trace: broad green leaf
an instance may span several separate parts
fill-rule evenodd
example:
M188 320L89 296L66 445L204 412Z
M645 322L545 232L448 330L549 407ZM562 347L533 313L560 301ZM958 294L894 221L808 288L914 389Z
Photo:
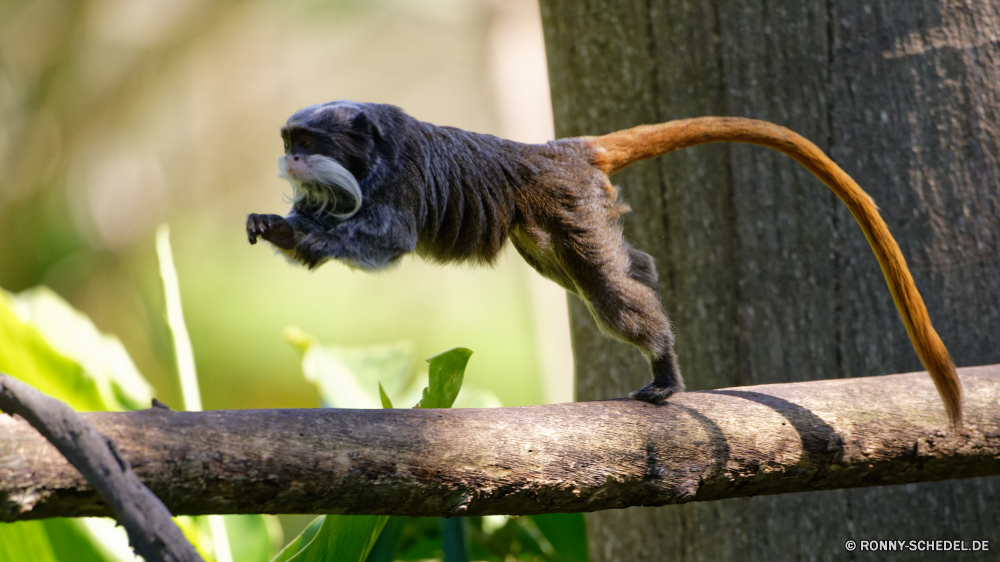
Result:
M25 521L6 524L0 522L0 562L54 561L65 562L142 562L131 550L126 531L110 518L53 518L40 521ZM52 552L47 557L41 552Z
M33 562L58 562L51 545L43 521L27 521L10 524L0 523L0 562L21 562L29 560Z
M456 348L429 359L429 383L419 404L419 408L451 408L461 388L465 369L473 351L465 348Z
M45 521L50 540L57 557L61 561L86 562L141 562L142 559L135 555L130 546L126 531L114 519L101 517L65 519L49 519Z
M80 364L55 350L35 328L23 321L15 311L13 295L0 289L0 370L33 386L48 395L67 403L76 410L89 411L101 411L107 408L92 378L87 375Z
M75 409L84 411L135 409L148 407L152 397L152 389L139 372L119 340L98 330L90 319L72 307L48 288L37 287L15 295L0 291L0 369L67 403Z
M395 555L399 545L406 522L411 518L396 516L390 516L387 521L377 539L373 547L367 556L364 562L392 562L397 559Z
M379 408L383 406L377 387L382 382L390 393L402 392L413 380L412 368L415 355L415 346L412 342L404 341L388 344L354 347L319 344L316 340L293 327L285 331L285 338L304 353L302 367L306 379L317 386L324 406L340 408Z
M283 537L280 524L274 515L243 515L181 516L174 519L188 540L198 551L206 561L230 560L234 562L267 562L279 551L283 543ZM221 523L226 528L221 533L217 526Z
M272 562L364 562L388 518L387 516L339 515L327 515L317 519L296 539L285 548Z

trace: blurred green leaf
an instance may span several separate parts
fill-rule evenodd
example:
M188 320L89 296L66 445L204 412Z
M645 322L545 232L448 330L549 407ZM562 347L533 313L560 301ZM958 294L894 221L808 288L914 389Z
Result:
M267 515L225 515L224 519L226 526L233 560L240 562L266 562L274 556L283 541L280 524L275 516Z
M29 521L12 524L0 524L0 562L22 562L28 560L35 562L59 562L53 551L43 521Z
M478 388L464 384L452 407L457 408L496 408L504 406L499 398L492 391L482 388Z
M364 562L389 516L327 515L318 518L298 537L292 541L272 562Z
M25 322L16 311L14 297L5 291L0 291L0 371L6 372L45 393L68 404L76 410L99 411L107 409L94 381L84 371L80 364L56 351L34 327Z
M83 562L100 562L124 560L131 560L135 558L128 545L127 536L123 529L119 527L120 535L114 537L115 521L109 518L98 518L76 519L55 518L42 521L56 560Z
M461 388L466 366L473 352L466 348L456 348L438 355L428 360L430 364L429 373L429 383L418 406L425 409L430 408L451 408Z
M285 546L271 562L286 562L309 546L314 539L325 522L326 516L319 516L311 523L294 539Z
M573 513L569 514L549 514L529 516L545 538L551 545L555 553L555 560L570 562L589 562L589 556L584 518L583 513Z
M340 408L381 408L382 402L378 387L383 382L391 393L400 392L413 381L413 365L416 349L412 342L404 341L388 344L354 347L318 344L315 339L295 328L288 328L285 333L286 340L303 352L302 368L306 379L317 386L324 406Z
M173 253L170 241L170 231L168 223L162 223L156 229L155 242L163 291L166 322L171 335L177 378L182 394L183 409L190 411L202 411L202 400L192 346L185 320L180 292L178 274L174 264ZM219 520L213 519L219 530L216 534L225 535L224 527ZM228 545L222 543L218 548L225 549Z
M100 332L89 318L75 309L48 288L37 287L15 295L0 291L0 369L48 394L65 402L76 410L91 411L149 408L153 390L138 371L124 347L117 338Z
M406 522L410 518L397 516L390 516L378 537L373 547L366 558L365 562L392 562L398 558L395 555L399 545Z
M442 555L441 528L438 518L428 517L405 517L404 523L394 560L399 561L409 561L433 559L440 559Z
M487 536L482 538L482 545L486 550L502 557L512 556L519 560L533 561L538 560L546 560L545 550L536 538L537 529L532 528L529 521L523 518L512 518L507 518L505 524Z
M114 519L107 517L82 518L48 519L44 521L54 551L58 560L65 562L136 562L142 559L135 555L129 543L127 532Z
M139 560L130 549L126 531L111 518L53 518L40 521L24 521L0 525L0 562L52 561L71 562L131 562Z
M469 540L470 559L496 562L508 562L514 560L525 562L588 562L585 529L581 514L543 515L541 525L537 521L538 516L513 517L501 516L466 517Z

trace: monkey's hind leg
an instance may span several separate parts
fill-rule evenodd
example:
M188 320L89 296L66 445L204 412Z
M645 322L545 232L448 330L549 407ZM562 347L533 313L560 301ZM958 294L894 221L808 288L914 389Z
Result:
M646 356L652 365L653 381L631 394L633 398L656 404L661 403L673 394L684 389L684 383L678 368L674 348L674 336L668 319L662 310L655 268L651 257L629 246L624 240L616 223L598 235L586 231L567 237L563 244L560 258L577 288L577 292L585 302L605 334L637 346Z

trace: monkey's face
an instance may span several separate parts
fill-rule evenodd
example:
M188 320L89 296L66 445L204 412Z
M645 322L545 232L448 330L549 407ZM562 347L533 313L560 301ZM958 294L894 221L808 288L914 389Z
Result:
M351 172L360 182L368 174L376 131L365 114L361 105L353 102L338 101L313 106L300 110L291 117L281 131L286 155L290 155L303 157L315 154L324 155L337 161ZM293 167L294 158L288 163Z
M343 220L352 216L360 209L363 198L359 182L368 172L369 153L373 144L369 131L370 125L362 112L351 106L344 106L340 101L304 109L292 116L281 132L285 153L279 160L280 176L289 180L293 187L293 203L301 212L319 217L328 211L337 219Z

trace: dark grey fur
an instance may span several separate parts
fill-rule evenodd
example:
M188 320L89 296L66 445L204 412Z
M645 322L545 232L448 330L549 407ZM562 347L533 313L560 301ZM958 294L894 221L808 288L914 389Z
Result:
M251 214L246 227L251 244L261 236L311 269L329 258L367 269L380 269L411 252L440 263L466 261L489 264L495 261L508 237L530 266L583 299L606 334L637 345L652 361L654 381L632 396L655 403L684 388L673 353L673 335L659 302L657 278L652 257L627 245L617 218L628 209L617 202L617 192L604 173L591 164L592 149L579 139L562 139L535 146L417 121L395 106L338 101L310 107L293 114L282 131L288 155L322 154L340 162L358 179L364 199L359 212L346 220L337 220L331 211L349 209L349 197L338 196L336 208L321 211L304 200L295 204L287 217Z

